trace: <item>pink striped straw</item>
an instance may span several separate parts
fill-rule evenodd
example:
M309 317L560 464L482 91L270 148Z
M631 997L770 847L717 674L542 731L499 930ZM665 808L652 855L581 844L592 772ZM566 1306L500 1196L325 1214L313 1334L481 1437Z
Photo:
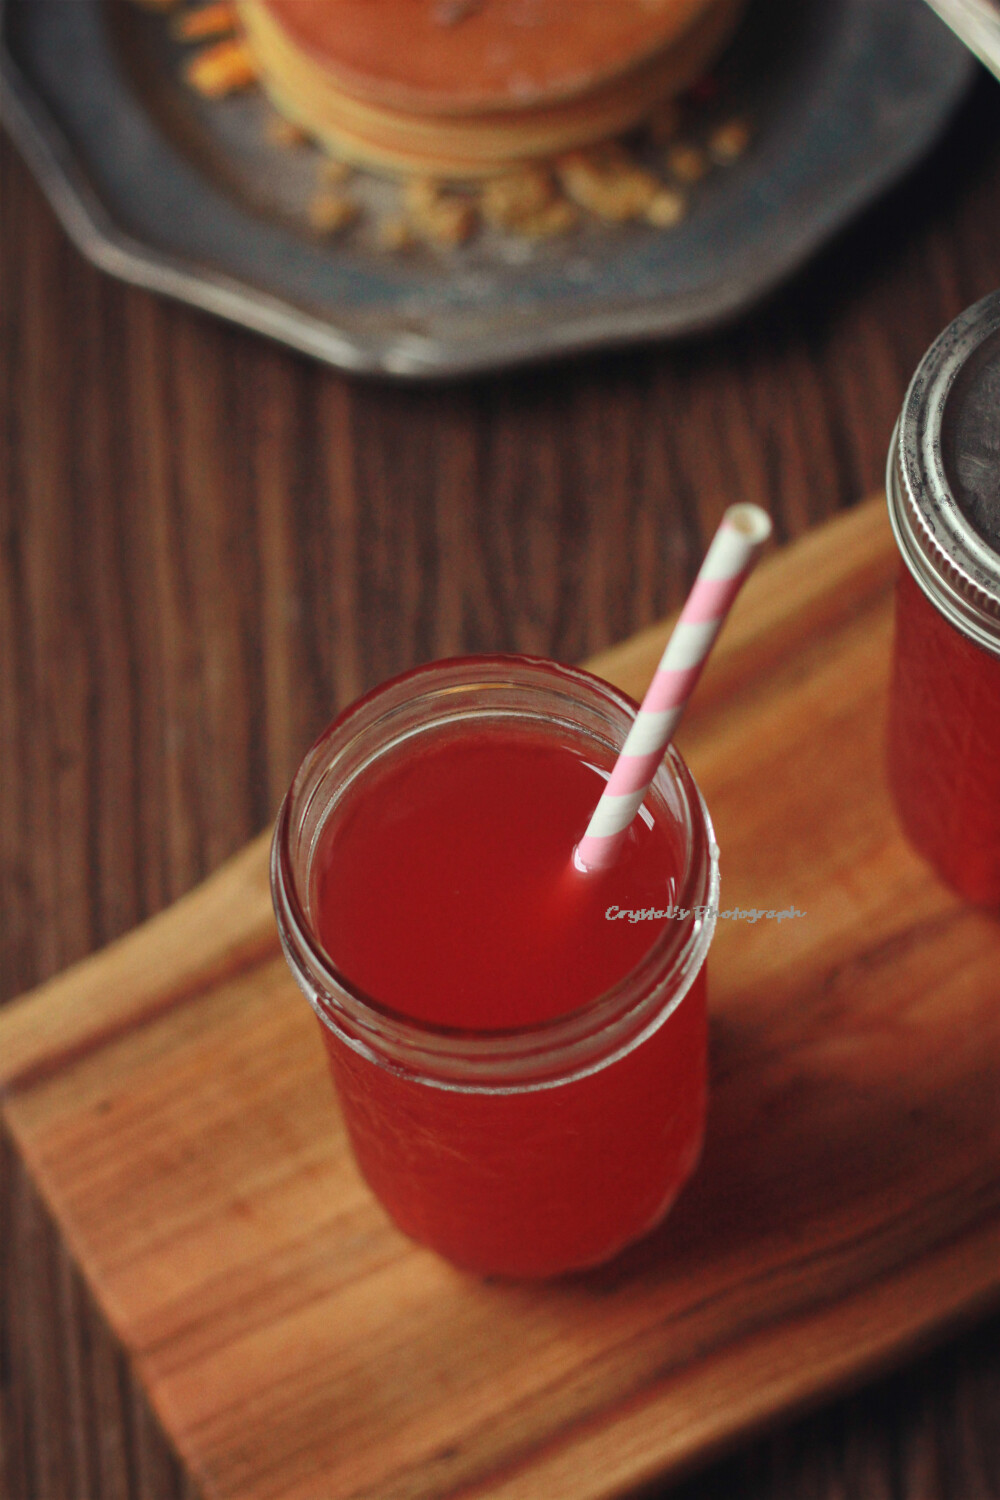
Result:
M773 528L768 514L756 505L742 504L730 507L724 515L602 795L584 835L574 852L574 863L580 871L604 870L614 862L624 837L644 799L724 621Z

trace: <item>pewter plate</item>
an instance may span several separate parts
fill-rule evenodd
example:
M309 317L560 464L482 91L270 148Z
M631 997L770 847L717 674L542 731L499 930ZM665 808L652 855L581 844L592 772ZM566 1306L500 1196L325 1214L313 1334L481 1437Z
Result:
M347 238L326 242L310 232L304 209L315 187L318 158L310 146L291 151L267 140L267 105L258 91L213 103L195 96L179 79L184 53L162 18L119 0L0 0L1 115L75 243L93 262L121 278L214 312L346 370L415 378L489 370L568 352L695 333L731 319L800 266L819 245L916 161L937 135L971 79L973 60L921 0L754 0L722 67L721 110L752 122L752 145L735 165L715 170L693 189L688 217L674 230L589 225L564 240L536 246L491 232L462 249L392 257L374 247L371 222L396 189L371 176L355 188L369 211ZM711 129L711 107L696 129Z

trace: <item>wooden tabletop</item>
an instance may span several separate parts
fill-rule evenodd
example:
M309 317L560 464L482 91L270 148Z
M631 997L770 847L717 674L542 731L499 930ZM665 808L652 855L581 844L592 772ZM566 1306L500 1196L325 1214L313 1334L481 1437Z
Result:
M0 436L0 999L9 999L123 933L182 895L267 824L303 750L337 705L419 660L463 650L528 650L575 661L619 640L678 605L713 523L731 500L762 502L785 539L880 488L888 439L908 380L927 343L964 307L1000 284L1000 87L984 77L930 159L753 315L714 337L421 390L351 380L209 318L114 283L80 260L7 140L2 138ZM170 1500L193 1493L9 1141L3 1141L0 1494L19 1500ZM880 1381L742 1449L669 1492L675 1498L739 1496L759 1500L971 1500L1000 1495L1000 1320L996 1316Z

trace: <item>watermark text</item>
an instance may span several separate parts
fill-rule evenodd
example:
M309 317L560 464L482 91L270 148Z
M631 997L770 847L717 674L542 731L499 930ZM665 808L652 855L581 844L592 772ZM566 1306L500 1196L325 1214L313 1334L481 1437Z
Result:
M691 917L700 918L714 917L720 920L744 921L753 924L761 920L772 920L780 923L786 920L805 917L807 913L793 906L781 909L734 908L722 910L716 907L702 905L686 908L671 905L666 908L623 909L616 905L607 907L604 915L607 921L627 920L631 923L654 920L684 920Z

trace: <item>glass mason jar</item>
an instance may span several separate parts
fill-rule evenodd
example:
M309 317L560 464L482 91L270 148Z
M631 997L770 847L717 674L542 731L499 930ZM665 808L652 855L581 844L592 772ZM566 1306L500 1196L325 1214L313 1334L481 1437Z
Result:
M705 960L718 912L718 854L707 810L687 766L671 747L644 804L655 819L668 819L679 854L675 908L689 915L665 922L635 968L603 995L557 1018L517 1029L486 1031L429 1025L380 1003L353 985L317 938L317 856L324 825L345 796L357 799L381 756L404 753L437 725L472 735L485 724L513 725L584 748L596 762L611 765L637 710L633 702L608 684L580 670L526 657L486 657L437 662L384 684L347 709L308 751L279 813L272 850L272 889L282 943L293 974L319 1018L344 1119L358 1165L377 1198L403 1231L459 1266L484 1273L540 1277L602 1262L651 1229L667 1211L701 1155L706 1098Z
M900 819L910 841L951 887L969 901L991 907L1000 906L1000 291L982 300L956 319L930 348L911 382L890 449L887 474L888 510L903 561L898 582L888 741L889 778Z

